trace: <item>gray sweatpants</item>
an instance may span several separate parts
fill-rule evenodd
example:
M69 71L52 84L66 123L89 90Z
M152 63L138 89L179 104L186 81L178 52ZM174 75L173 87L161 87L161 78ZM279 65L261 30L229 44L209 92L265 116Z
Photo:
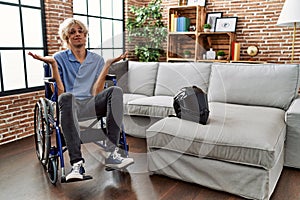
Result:
M60 121L67 148L68 149L71 165L83 159L81 151L81 147L80 132L78 120L83 118L98 117L106 117L106 127L108 135L110 142L108 142L108 150L113 151L115 147L119 142L120 136L120 132L123 116L123 94L122 89L116 86L112 86L104 90L95 96L87 99L82 100L76 99L74 95L70 93L64 93L60 95L58 100L60 113Z

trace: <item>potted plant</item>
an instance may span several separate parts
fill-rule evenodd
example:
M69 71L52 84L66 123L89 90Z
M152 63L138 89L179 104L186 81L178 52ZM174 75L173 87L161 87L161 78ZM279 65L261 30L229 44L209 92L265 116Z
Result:
M131 6L129 11L130 11L132 17L128 18L126 25L128 32L128 41L134 43L135 47L135 54L140 62L155 62L159 61L159 57L165 53L163 45L167 38L167 29L164 25L162 20L163 16L163 13L161 5L162 0L152 0L148 5L140 7L135 6Z
M191 51L189 50L185 50L183 53L184 57L186 58L190 58L191 56Z
M225 52L223 50L219 50L217 53L217 56L218 60L223 60L225 56Z
M203 26L204 32L210 32L211 26L210 24L204 24Z

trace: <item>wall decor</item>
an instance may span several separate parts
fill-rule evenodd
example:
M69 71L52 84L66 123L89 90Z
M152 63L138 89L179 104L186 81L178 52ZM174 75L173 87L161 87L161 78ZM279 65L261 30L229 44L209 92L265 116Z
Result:
M188 5L194 5L205 6L206 4L206 0L188 0L187 6Z
M222 12L210 12L212 13L207 13L206 16L206 24L210 24L211 26L210 32L214 32L215 30L216 20L217 18L221 18L222 16Z
M234 32L236 31L237 19L239 18L235 17L227 17L223 18L216 18L215 32Z

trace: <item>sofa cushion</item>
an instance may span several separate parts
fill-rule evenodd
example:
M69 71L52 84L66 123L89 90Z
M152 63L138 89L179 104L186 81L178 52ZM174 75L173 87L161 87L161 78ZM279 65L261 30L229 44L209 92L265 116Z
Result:
M153 96L154 92L156 77L157 73L158 63L156 62L141 62L129 61L128 85L128 88L130 93L141 94L149 96Z
M158 117L163 118L161 117L166 117L175 113L173 107L173 97L167 96L151 96L153 97L138 98L134 100L128 101L124 109L124 114L131 115L145 116Z
M149 96L138 94L134 94L124 93L123 96L123 106L124 104L123 109L124 107L123 111L124 115L128 114L128 105L127 107L128 102L132 101L133 100L147 97Z
M136 99L148 97L149 96L139 94L135 94L125 93L123 95L123 103L124 105L128 103L128 102Z
M269 106L278 108L287 109L292 101L295 97L298 90L298 73L299 67L295 64L263 64L265 65L258 64L229 64L213 63L209 87L209 101L233 103L251 105Z
M284 119L285 112L281 109L268 107L254 106L249 106L211 102L209 106L211 111L210 116L209 123L205 125L184 120L174 117L168 117L161 120L149 127L146 132L147 144L150 148L165 149L191 155L226 161L230 162L262 167L267 169L271 169L277 161L283 148L286 130Z
M167 63L161 62L159 64L155 91L155 95L164 95L173 96L183 87L195 85L199 87L204 91L207 92L208 84L211 68L211 64L209 63L184 62L180 63Z

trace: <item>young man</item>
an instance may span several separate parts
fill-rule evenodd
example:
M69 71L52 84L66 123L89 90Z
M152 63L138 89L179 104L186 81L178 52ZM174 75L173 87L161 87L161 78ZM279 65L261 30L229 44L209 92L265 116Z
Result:
M127 53L123 54L118 57L104 61L103 57L86 49L86 42L88 31L85 25L77 19L69 18L64 21L60 26L59 31L60 37L68 49L56 53L52 56L42 56L31 53L28 54L34 58L50 64L52 71L52 77L56 80L59 94L58 102L60 111L60 119L62 130L68 150L72 169L70 173L66 176L66 180L84 179L84 170L83 166L84 160L82 156L81 149L80 131L78 123L79 119L93 116L98 117L106 116L106 125L109 139L108 146L109 155L105 160L106 166L113 168L124 168L134 162L132 158L123 158L118 152L117 144L119 143L121 126L123 117L123 93L121 88L114 86L104 89L105 79L109 69L112 64L125 58Z

